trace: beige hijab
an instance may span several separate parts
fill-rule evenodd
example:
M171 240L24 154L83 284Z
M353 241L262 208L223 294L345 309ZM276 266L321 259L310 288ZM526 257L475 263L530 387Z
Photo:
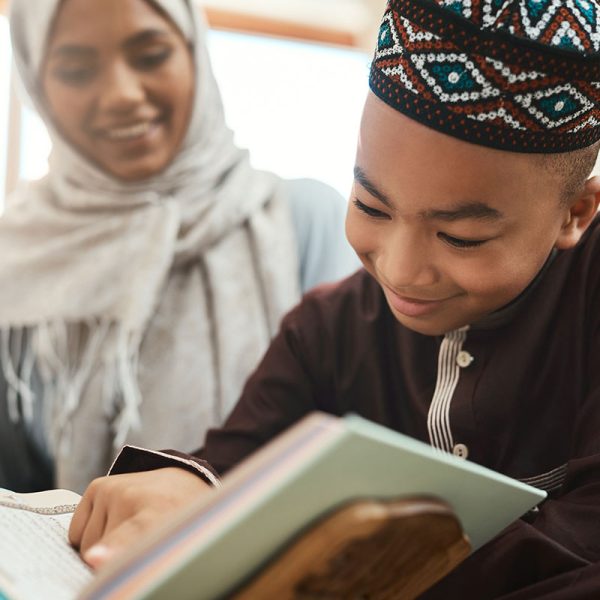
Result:
M31 419L42 404L50 451L55 457L58 486L80 490L94 477L102 474L116 451L125 442L155 447L177 447L188 451L201 444L206 428L220 422L236 400L246 377L259 360L283 313L298 299L298 270L294 233L278 177L251 169L247 154L234 146L206 51L203 22L187 0L155 0L193 45L196 68L196 98L188 134L176 159L164 171L141 183L125 184L110 177L81 156L51 125L38 85L38 76L49 28L60 0L15 0L10 17L15 60L24 86L50 130L53 146L47 178L21 186L9 200L6 213L0 220L0 326L2 330L2 368L12 391L8 402L14 419ZM30 383L34 370L42 376L43 393L33 394Z

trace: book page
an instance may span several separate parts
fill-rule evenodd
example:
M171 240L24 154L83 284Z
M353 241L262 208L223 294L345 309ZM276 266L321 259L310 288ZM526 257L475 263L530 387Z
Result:
M73 600L88 581L93 577L93 573L69 544L67 532L79 496L62 490L32 494L15 494L0 490L0 590L0 598L5 597L9 600L37 600L43 598L55 600Z

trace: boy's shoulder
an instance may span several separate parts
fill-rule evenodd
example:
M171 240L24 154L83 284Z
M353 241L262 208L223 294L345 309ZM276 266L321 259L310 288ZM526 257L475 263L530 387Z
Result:
M382 309L388 306L378 282L362 267L356 272L348 277L337 282L325 284L318 286L305 295L302 302L306 307L311 308L331 317L342 314L372 318L380 314Z
M355 362L350 356L358 356L374 348L382 330L390 330L388 326L390 320L395 322L379 285L367 271L363 269L338 282L318 286L306 294L300 303L283 320L278 338L298 357L302 360L311 376L317 378L319 373L325 381L340 367L339 357L343 354L347 358L341 363L346 364Z
M352 275L337 282L320 285L304 295L302 301L283 319L282 331L298 335L309 344L324 343L327 338L331 341L344 339L351 335L360 335L381 320L391 316L381 288L372 276L363 268Z

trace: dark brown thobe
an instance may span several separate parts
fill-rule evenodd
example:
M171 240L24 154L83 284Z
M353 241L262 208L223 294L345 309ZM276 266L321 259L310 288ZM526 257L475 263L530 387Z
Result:
M237 406L221 429L210 431L204 448L195 454L221 474L311 410L320 410L339 415L352 412L548 491L550 496L537 511L518 521L477 552L423 597L429 599L539 598L572 600L600 598L600 351L600 222L598 218L576 249L555 253L532 285L515 302L468 329L450 332L442 337L429 337L410 331L395 320L377 283L363 270L340 284L313 291L285 318L280 331L256 372L249 380Z

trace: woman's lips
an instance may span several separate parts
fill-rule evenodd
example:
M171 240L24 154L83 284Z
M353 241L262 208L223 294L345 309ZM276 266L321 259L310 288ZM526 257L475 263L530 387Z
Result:
M99 138L104 152L110 153L110 160L135 160L157 150L160 146L164 129L162 122L147 122L139 123L129 126L107 128L102 131Z
M106 129L104 133L105 137L112 141L129 141L141 137L149 132L154 124L151 122L147 121L131 125Z
M109 125L98 127L94 130L95 134L98 139L116 145L125 145L142 141L148 141L156 134L163 121L157 118L152 119L146 119L125 123Z

